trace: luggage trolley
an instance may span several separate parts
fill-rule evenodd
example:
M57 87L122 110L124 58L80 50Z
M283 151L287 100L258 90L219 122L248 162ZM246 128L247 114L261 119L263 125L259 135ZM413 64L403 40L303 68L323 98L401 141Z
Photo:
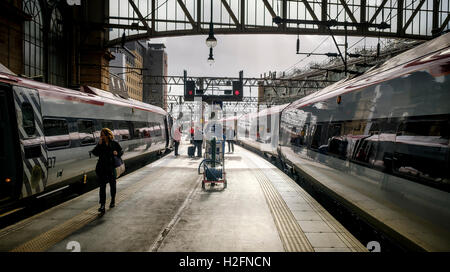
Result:
M218 140L214 137L211 141L206 141L205 156L204 160L200 164L198 170L200 174L200 167L203 166L203 171L202 188L205 189L205 183L210 183L212 187L217 183L224 183L224 190L227 186L227 183L225 171L225 159L224 155L225 147L225 141L221 140Z

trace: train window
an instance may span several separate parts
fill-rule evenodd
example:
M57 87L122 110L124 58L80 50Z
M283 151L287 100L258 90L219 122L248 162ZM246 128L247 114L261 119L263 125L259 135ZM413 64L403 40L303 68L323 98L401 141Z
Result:
M67 121L64 119L52 119L44 118L43 123L44 127L44 131L46 146L51 149L52 148L57 148L66 147L70 145L70 140Z
M25 131L28 136L33 136L35 133L36 127L35 129L34 112L32 106L29 102L23 102L21 106L22 112L22 124Z
M328 127L328 137L330 138L336 136L340 136L341 134L341 132L342 124L330 124Z
M148 122L133 122L134 128L134 137L137 138L149 138L150 136L150 127Z
M155 136L161 136L162 134L161 128L159 124L158 123L155 127Z
M84 145L95 144L94 132L95 130L93 121L85 120L78 120L77 125L78 123L78 129L80 141L81 145Z
M112 131L114 131L114 129L113 122L111 121L102 121L102 128L108 128Z
M379 134L380 130L380 128L378 122L373 122L370 124L369 133L370 135Z
M118 135L119 134L122 141L125 140L130 140L130 132L129 127L127 122L123 121L120 121L118 127L119 127L118 131L119 131Z
M396 133L394 154L392 169L394 173L415 180L426 182L430 182L436 184L445 183L445 180L450 180L450 176L448 171L449 159L448 160L449 151L448 147L449 143L449 136L450 126L448 120L448 116L444 116L439 121L439 116L429 120L408 120L400 124Z
M444 120L439 121L410 121L401 123L398 128L397 135L402 136L438 136L448 140L449 136L449 128L448 121Z
M321 144L322 130L322 125L315 125L313 129L312 136L311 148L316 149L318 149Z

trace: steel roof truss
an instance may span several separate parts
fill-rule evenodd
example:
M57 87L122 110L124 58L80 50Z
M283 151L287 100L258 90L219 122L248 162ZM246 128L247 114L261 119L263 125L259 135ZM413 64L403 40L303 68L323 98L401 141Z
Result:
M134 11L137 15L140 20L146 28L148 32L151 32L151 29L139 10L139 9L136 5L133 0L128 0L128 1L131 5Z
M223 0L221 1L227 11L235 24L238 29L240 25L238 20L234 13L228 4L226 0Z
M421 1L414 11L409 19L403 27L402 30L403 34L404 33L413 20L414 18L420 10L420 9L425 2L425 0L421 0Z

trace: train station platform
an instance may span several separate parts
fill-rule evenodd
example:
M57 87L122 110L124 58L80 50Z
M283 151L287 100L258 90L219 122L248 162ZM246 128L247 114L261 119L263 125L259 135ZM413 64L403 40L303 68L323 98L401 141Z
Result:
M222 189L222 184L202 189L198 166L202 159L187 157L187 142L180 146L180 156L176 157L172 153L136 171L119 178L117 185L116 207L109 209L109 185L107 189L107 212L102 216L98 216L98 189L94 190L41 213L0 230L0 251L25 252L67 252L75 249L84 252L294 252L355 252L368 251L365 247L310 196L284 173L262 158L236 145L234 154L225 154L226 170L228 185L226 189Z

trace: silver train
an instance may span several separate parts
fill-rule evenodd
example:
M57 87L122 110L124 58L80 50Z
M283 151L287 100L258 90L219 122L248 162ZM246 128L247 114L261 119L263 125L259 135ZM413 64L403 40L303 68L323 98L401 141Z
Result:
M260 153L279 161L287 169L307 180L353 210L365 211L361 214L369 223L402 240L411 241L420 248L433 251L450 250L450 103L450 34L446 34L395 57L355 78L340 81L320 91L289 104L273 107L260 112L241 117L238 121L238 142Z
M114 132L114 136L124 150L123 158L126 165L141 161L156 153L161 153L172 147L172 141L170 135L171 117L161 108L130 99L124 99L102 90L90 87L82 87L81 92L41 83L0 72L0 127L2 131L0 135L0 206L6 206L23 199L41 195L70 184L81 184L92 181L97 160L90 152L98 142L101 128L108 127Z

